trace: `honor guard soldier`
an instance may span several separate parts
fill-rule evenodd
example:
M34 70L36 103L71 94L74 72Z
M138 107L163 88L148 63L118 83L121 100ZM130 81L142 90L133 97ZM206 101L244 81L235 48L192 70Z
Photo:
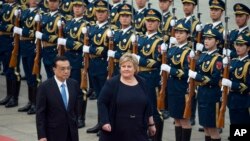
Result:
M118 9L122 4L121 0L112 0L113 2L113 3L110 13L111 13L111 17L112 21L111 19L111 23L113 27L114 28L120 28L119 16Z
M167 60L168 64L162 64L161 66L161 70L169 73L169 76L167 81L168 87L167 85L168 101L168 108L170 115L170 117L174 118L175 126L175 135L176 141L190 141L191 133L192 129L191 127L190 120L188 119L183 118L184 111L185 107L185 97L188 86L187 79L188 81L188 71L189 67L188 56L191 49L190 49L188 41L188 37L190 33L190 22L187 22L183 21L179 23L178 23L175 28L175 37L177 41L178 45L178 46L175 45L168 50L167 55Z
M158 93L160 81L160 74L159 76L160 71L160 67L161 61L160 57L161 55L159 51L158 52L158 48L163 42L161 38L160 34L158 31L161 21L161 13L158 11L154 9L148 9L145 13L146 34L144 35L139 36L138 41L138 54L133 54L137 57L139 64L139 71L138 75L141 76L147 80L147 87L149 88L150 94L150 98L153 108L153 115L157 132L156 131L156 135L151 138L155 141L160 141L162 140L162 136L163 126L164 122L159 113L157 109L157 104L156 97Z
M233 8L234 10L236 23L238 27L238 29L235 29L230 32L229 36L230 46L230 50L225 51L227 50L224 49L223 52L223 54L226 54L226 51L228 55L230 55L231 58L237 58L237 53L234 47L234 43L238 36L243 34L247 34L250 31L248 26L248 22L250 13L250 8L245 5L240 3L236 3Z
M22 10L23 10L27 9L29 4L28 5L29 1L27 0L18 0L19 4L20 5Z
M108 65L107 60L108 42L108 38L107 33L109 29L108 16L108 11L111 6L105 1L99 0L94 3L95 8L95 12L97 20L96 24L90 26L89 30L90 46L84 46L83 49L83 53L89 53L90 55L89 70L89 75L90 79L92 82L94 91L95 91L97 98L98 98L100 91L104 84L107 78L107 67ZM97 123L97 125L92 128L87 129L87 133L97 133L99 130L99 123Z
M67 21L72 19L73 18L72 14L73 16L72 9L73 5L72 2L74 1L70 0L62 0L62 2L60 6L60 12L64 17L66 21L67 19Z
M145 20L144 18L146 13L145 13L147 9L146 7L147 1L148 0L134 0L136 1L137 9L138 9L137 12L136 12L134 17L135 21L135 28L138 33L145 34L146 31Z
M18 99L20 87L21 79L20 81L19 60L19 56L16 56L17 62L17 63L16 67L9 67L10 62L12 53L13 48L14 50L13 37L13 32L15 17L15 13L17 17L19 14L19 6L15 0L7 0L3 5L1 10L0 8L0 55L3 65L3 73L4 71L6 77L7 93L6 97L0 101L0 105L5 105L6 108L10 107L14 107L18 105ZM18 50L16 53L18 54Z
M132 21L132 12L134 12L135 11L131 5L127 4L122 4L117 11L118 11L119 15L119 18L118 16L121 25L121 29L114 31L114 44L115 48L113 52L113 50L108 50L108 57L112 57L115 58L114 63L115 61L114 75L120 74L119 73L119 60L122 55L127 52L129 52L131 53L132 48L131 35L133 34L134 30L132 26L131 27Z
M225 3L221 0L211 0L209 1L210 11L210 18L212 19L212 23L206 24L203 29L202 32L205 33L209 30L213 29L218 30L222 37L223 35L224 27L222 23L221 19L223 12L225 9ZM219 45L218 43L217 48L218 49L220 54L222 54L222 50L224 45L224 41L223 38L219 41ZM201 52L203 51L204 45L202 44L197 43L196 46L196 50L200 51Z
M170 23L173 18L173 17L170 11L169 12L169 8L173 1L171 0L159 0L159 7L162 12L162 14L163 20L162 18L163 25L163 29L161 29L162 31L160 32L163 32L164 38L163 37L164 42L168 44L169 43L169 39L171 35L171 31L172 27L171 27Z
M22 11L21 14L20 23L20 27L14 27L13 32L20 35L20 55L22 59L23 67L24 72L27 80L28 90L28 103L23 107L18 109L19 112L27 112L27 114L35 114L36 110L36 96L37 86L41 78L37 78L35 74L33 76L32 71L34 63L36 45L35 42L35 17L38 12L37 1L35 0L29 0L28 2L29 8Z
M217 47L222 39L224 35L215 28L211 28L203 34L205 47L206 51L202 52L196 64L195 72L189 68L189 77L193 79L198 83L197 96L198 106L199 120L199 124L204 127L205 135L205 141L221 141L219 131L216 126L217 117L220 106L221 90L219 84L220 79L221 81L222 67L222 58ZM194 58L194 51L188 56Z
M88 20L91 24L95 23L96 19L95 16L95 12L94 3L98 0L87 0L89 1L89 5L88 3L86 12L87 22Z
M161 9L162 13L162 26L161 33L162 31L163 39L164 43L168 44L169 42L169 40L171 36L172 25L171 27L170 23L173 18L172 14L170 13L169 8L173 1L171 0L159 0L159 8ZM169 118L169 114L167 106L168 105L167 100L167 94L165 94L165 110L162 111L163 118L165 119Z
M87 28L88 22L84 19L83 14L85 11L87 3L87 0L84 1L80 0L74 0L72 3L74 15L74 18L71 20L66 22L64 29L64 38L58 38L58 45L62 45L66 47L66 51L64 55L65 56L69 59L71 66L71 71L70 78L77 80L80 85L81 82L81 72L83 56L82 53L83 39L84 35L82 33L82 29L83 27ZM83 93L79 93L78 104L78 128L84 127L85 125L85 115L86 111L87 99L83 100Z
M58 11L60 0L50 0L48 1L49 5L49 8L50 12L46 13L43 14L41 18L42 30L40 33L40 31L36 31L35 35L38 40L39 38L42 42L42 54L43 62L47 76L47 78L49 78L53 77L54 74L53 69L53 61L55 58L57 54L57 47L58 29L57 25L61 20L62 22L62 17L60 13Z
M250 49L250 33L244 34L241 33L234 43L238 58L233 58L230 63L229 76L229 78L223 78L222 81L222 86L226 86L229 87L228 102L229 113L230 121L231 124L239 124L245 125L250 124L250 116L249 111L250 105L249 101L250 97L249 92L250 94L250 57L248 53ZM228 60L229 59L225 58L223 60L223 64L228 64Z

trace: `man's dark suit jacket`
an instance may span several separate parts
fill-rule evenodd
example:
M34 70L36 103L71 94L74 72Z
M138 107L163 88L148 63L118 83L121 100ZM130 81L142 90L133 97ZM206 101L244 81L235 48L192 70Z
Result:
M54 77L52 78L47 80L40 85L38 89L37 96L37 103L36 120L38 139L45 138L49 141L68 141L66 137L70 137L72 141L78 141L77 114L77 98L80 91L80 89L79 85L75 80L71 79L67 79L66 81L68 89L69 97L68 103L68 107L67 109L65 108L61 94L55 79Z

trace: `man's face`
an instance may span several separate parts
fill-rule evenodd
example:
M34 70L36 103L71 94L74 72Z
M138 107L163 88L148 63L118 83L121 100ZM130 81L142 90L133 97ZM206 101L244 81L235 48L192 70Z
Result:
M210 16L212 20L216 21L220 19L223 13L224 12L220 9L216 8L211 8L210 11Z
M113 0L113 2L114 4L120 2L122 0Z
M50 11L54 11L58 10L59 6L59 1L51 1L49 0L48 3L49 9Z
M37 0L29 0L29 6L32 7L36 7L37 5Z
M146 20L146 25L147 31L152 32L158 31L156 30L158 29L160 22L158 20Z
M244 27L246 25L249 18L249 16L245 14L238 14L234 15L237 17L235 17L236 23L238 26L239 27Z
M159 7L161 10L162 11L168 11L171 4L171 0L166 0L168 1L164 0L160 0L159 3Z
M56 65L53 69L55 76L56 74L57 79L58 79L63 82L64 81L69 78L70 74L71 68L69 61L58 61L57 60Z
M77 17L81 17L83 14L84 10L84 6L82 5L76 4L73 6L74 16Z
M122 16L121 14L119 18L121 25L128 26L131 24L132 19L131 15L126 14L122 14Z
M136 0L136 4L138 8L142 8L146 6L146 4L147 0Z
M108 17L108 12L105 10L98 10L97 9L96 14L97 21L101 23L106 21Z
M194 4L190 3L183 3L183 10L186 15L191 15L193 13L195 6Z

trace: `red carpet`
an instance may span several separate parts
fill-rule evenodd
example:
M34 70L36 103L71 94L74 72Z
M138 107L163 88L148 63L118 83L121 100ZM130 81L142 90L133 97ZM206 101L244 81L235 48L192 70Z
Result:
M0 141L17 141L13 139L5 136L0 135Z

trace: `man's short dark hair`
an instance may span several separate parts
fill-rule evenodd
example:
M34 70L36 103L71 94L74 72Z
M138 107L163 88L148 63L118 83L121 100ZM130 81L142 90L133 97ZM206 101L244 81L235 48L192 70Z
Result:
M53 65L54 69L56 67L56 63L59 61L69 61L67 57L65 56L57 56L54 60Z

